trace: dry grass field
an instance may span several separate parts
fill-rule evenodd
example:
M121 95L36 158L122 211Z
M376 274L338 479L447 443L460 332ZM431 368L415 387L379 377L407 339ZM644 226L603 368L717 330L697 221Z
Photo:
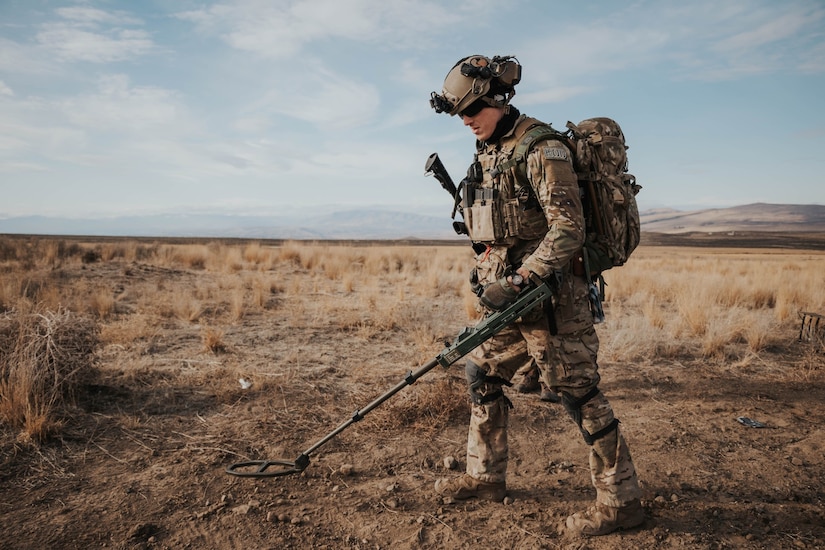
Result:
M558 528L568 514L587 506L593 498L585 444L562 408L511 391L509 496L505 504L441 502L431 491L434 480L464 466L468 404L462 368L436 369L318 449L302 474L257 480L226 475L225 468L236 461L293 458L434 356L466 325L474 323L474 300L466 282L472 254L467 245L427 245L168 241L0 236L0 545L4 548L170 548L214 549L351 548L825 548L825 359L820 332L800 342L800 311L825 313L825 251L643 245L627 265L606 274L607 322L599 326L603 388L620 418L640 475L647 519L643 528L589 540L572 538ZM740 416L763 423L762 429L744 425Z

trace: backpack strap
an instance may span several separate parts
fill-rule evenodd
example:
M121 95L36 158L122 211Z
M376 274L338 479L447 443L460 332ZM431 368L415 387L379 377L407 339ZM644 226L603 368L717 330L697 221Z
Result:
M527 175L526 160L527 156L536 142L549 138L560 139L564 138L565 134L557 131L548 124L542 123L533 119L528 127L524 130L511 158L507 161L494 167L491 171L491 176L495 177L511 168L515 168L515 174L518 180L523 184L528 182Z

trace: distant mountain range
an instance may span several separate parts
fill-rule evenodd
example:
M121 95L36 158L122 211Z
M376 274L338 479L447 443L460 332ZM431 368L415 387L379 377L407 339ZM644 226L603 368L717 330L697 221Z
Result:
M646 211L640 214L643 231L661 233L760 231L773 232L825 232L825 205L794 205L756 203L735 207L694 211L681 211L670 209L659 209Z
M289 213L269 216L220 214L163 214L80 219L42 216L33 216L0 218L0 233L48 235L125 236L138 237L196 237L319 240L354 239L447 239L458 238L453 230L448 216L440 217L374 209L353 209L312 216L299 216Z
M352 209L314 216L259 216L204 214L166 214L80 219L38 216L0 218L0 233L50 235L125 236L140 237L197 237L324 240L345 239L464 239L454 233L447 215L441 217L372 209ZM758 203L727 208L685 211L662 208L641 213L642 232L666 233L759 231L774 232L825 232L825 205L786 205Z

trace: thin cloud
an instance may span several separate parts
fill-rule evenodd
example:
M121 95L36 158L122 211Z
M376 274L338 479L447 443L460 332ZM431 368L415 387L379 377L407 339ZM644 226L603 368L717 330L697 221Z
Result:
M825 65L820 54L825 46L825 35L820 31L825 11L819 4L808 2L778 4L753 1L720 4L714 1L678 5L667 3L642 2L609 13L601 20L595 19L586 26L567 27L545 38L533 39L523 45L525 66L530 66L531 76L544 84L564 85L597 74L604 75L634 69L653 69L674 79L711 81L736 79L752 75L794 69L811 72L821 71ZM548 56L548 52L563 52L563 55Z
M141 21L121 12L109 12L87 7L72 7L55 10L64 21L44 23L35 38L41 46L65 61L82 61L96 63L110 63L135 58L154 50L155 46L149 33L142 29L125 27L139 25Z
M266 112L301 120L326 129L337 130L352 128L365 125L374 119L380 104L380 94L374 85L354 80L319 66L314 66L299 74L294 76L288 87L276 86L266 93L264 97L249 108L250 112Z
M163 131L164 135L178 134L186 130L187 124L183 124L184 109L176 92L158 87L142 86L132 86L128 76L121 74L101 76L98 81L98 93L66 99L62 104L62 109L67 119L77 126L97 131L105 131L116 130L128 135L145 131Z
M418 0L398 0L390 3L385 0L354 0L347 2L336 0L282 0L278 1L239 0L232 2L217 3L206 8L177 13L175 17L195 23L201 31L218 35L233 48L253 52L263 57L273 58L300 53L308 44L329 39L344 39L356 42L378 44L388 49L417 47L429 37L469 16L482 17L493 3L487 0L464 2L450 8L435 2L422 2Z
M776 18L772 17L768 20L759 24L756 28L745 30L718 42L714 48L721 52L734 51L751 51L764 46L771 45L804 32L812 23L812 14L814 21L822 19L821 10L818 15L814 14L798 12L785 14Z
M99 24L131 25L142 24L141 20L130 15L124 12L111 12L85 6L73 6L55 10L58 15L65 19L82 24L93 26Z

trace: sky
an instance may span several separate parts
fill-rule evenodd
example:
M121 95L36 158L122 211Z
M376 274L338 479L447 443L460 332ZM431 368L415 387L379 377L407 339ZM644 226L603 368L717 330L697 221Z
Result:
M436 151L457 182L473 159L474 138L459 118L433 112L429 105L430 91L438 91L454 62L469 55L515 55L524 69L512 103L524 113L564 129L566 122L604 115L619 121L629 145L629 168L643 188L638 197L640 210L663 207L691 210L755 203L825 204L825 3L821 0L643 0L639 1L477 0L86 0L0 0L0 217L36 215L74 217L131 215L178 212L277 215L367 207L450 216L452 202L434 178L424 176L425 160Z

